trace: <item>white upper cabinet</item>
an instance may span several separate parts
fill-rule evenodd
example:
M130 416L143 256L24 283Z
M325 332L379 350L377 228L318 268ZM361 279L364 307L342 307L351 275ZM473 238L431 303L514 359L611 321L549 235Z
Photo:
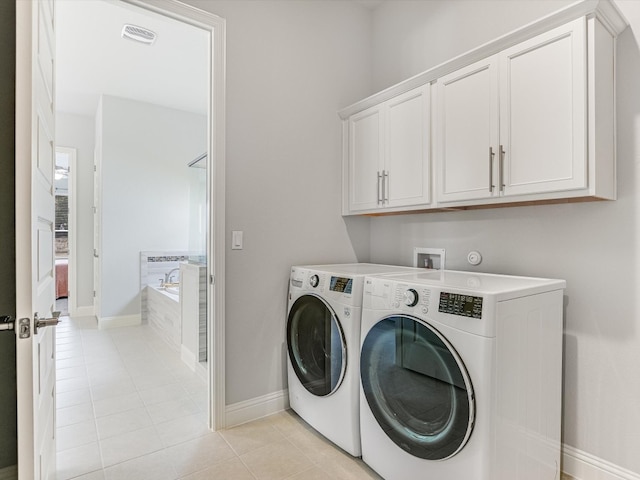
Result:
M583 17L563 27L558 28L508 49L500 54L500 144L502 148L501 192L505 195L517 195L587 188L587 152L586 147L587 119L586 22Z
M387 117L385 161L386 169L382 176L386 183L383 186L385 207L397 207L427 205L430 201L430 107L430 84L390 100L386 103Z
M349 209L355 211L376 209L381 205L382 187L382 171L384 167L384 147L383 143L384 131L382 106L374 106L350 118L348 123L349 133L349 193Z
M439 185L438 201L481 199L493 196L496 191L497 171L495 157L498 150L498 118L499 114L498 93L498 60L496 55L459 70L438 80L437 87L436 157L439 161L438 177Z
M611 0L584 0L575 2L552 14L374 95L340 111L343 122L343 214L376 214L513 204L616 199L615 122L615 38L629 25Z
M348 198L347 213L358 212L372 213L402 207L426 206L430 201L430 144L429 140L430 116L430 85L425 85L353 115L347 121L348 126L346 140L348 151L346 164L347 170L346 194Z
M437 90L436 157L439 168L439 187L438 200L442 202L483 199L504 196L541 193L583 188L587 187L586 166L586 49L585 18L573 22L510 48L498 54L449 74L438 80Z

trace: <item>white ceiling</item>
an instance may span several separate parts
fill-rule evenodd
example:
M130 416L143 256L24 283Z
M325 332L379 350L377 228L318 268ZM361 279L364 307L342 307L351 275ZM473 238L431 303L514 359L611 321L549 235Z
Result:
M104 0L57 0L56 5L56 20L57 24L56 43L57 64L56 69L56 98L58 111L94 116L100 94L113 95L203 114L207 113L208 84L209 33L196 27L182 23L124 3ZM142 26L157 33L155 45L149 46L120 37L124 23Z

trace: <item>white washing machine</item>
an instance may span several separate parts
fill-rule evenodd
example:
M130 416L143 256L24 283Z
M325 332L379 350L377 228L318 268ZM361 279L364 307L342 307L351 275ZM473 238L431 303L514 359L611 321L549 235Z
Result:
M359 369L360 327L363 283L365 275L379 275L415 271L415 268L361 263L311 266L294 266L291 270L289 290L288 317L286 330L288 354L288 383L290 406L302 418L320 433L351 455L360 456L361 452L359 425Z
M363 460L387 480L425 479L452 480L556 480L560 478L563 298L565 281L449 271L424 272L388 277L367 277L364 284L361 345L361 427Z

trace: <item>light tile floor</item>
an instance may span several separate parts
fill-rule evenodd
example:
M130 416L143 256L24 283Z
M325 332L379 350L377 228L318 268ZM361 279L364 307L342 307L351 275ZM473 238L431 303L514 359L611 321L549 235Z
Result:
M210 432L206 427L206 384L180 361L178 353L172 350L147 326L98 330L92 317L74 318L65 317L57 327L57 442L58 480L147 480L208 479L231 480L353 480L381 478L362 462L339 450L289 410L254 422L219 432Z

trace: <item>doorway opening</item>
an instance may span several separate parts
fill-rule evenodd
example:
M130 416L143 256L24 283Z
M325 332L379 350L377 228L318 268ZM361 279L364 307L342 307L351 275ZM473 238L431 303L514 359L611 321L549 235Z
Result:
M191 293L197 293L196 308L201 324L197 325L196 349L187 352L194 356L207 384L204 401L206 405L205 426L215 430L224 427L224 91L224 20L174 1L163 2L161 9L153 1L123 0L119 2L82 2L120 8L130 14L134 13L162 18L162 22L178 22L204 32L206 39L206 55L198 60L206 66L207 84L204 109L204 144L199 148L200 164L192 169L194 157L168 152L176 158L187 182L191 182L191 189L174 186L145 190L129 182L136 172L157 186L162 168L158 160L160 151L146 157L147 163L133 162L127 156L133 147L130 142L106 143L116 138L112 134L134 117L110 117L114 106L127 104L134 109L147 109L150 117L166 121L168 111L193 114L175 104L160 105L148 98L135 98L109 89L102 92L101 116L94 118L96 135L95 152L91 152L91 174L96 180L97 203L90 199L94 219L89 236L93 244L90 261L96 278L84 278L78 273L76 283L92 282L96 301L92 306L101 327L117 326L119 321L135 320L136 313L126 309L136 300L125 299L121 313L106 310L116 304L111 296L114 287L121 288L132 277L137 278L140 295L151 286L159 286L166 300L175 288L178 292L178 313L183 316L185 307L182 301ZM146 206L147 216L165 220L168 228L159 232L152 232L151 239L168 239L174 230L192 232L199 229L203 235L197 243L184 236L182 243L174 238L164 246L158 242L136 246L138 267L133 275L124 272L125 256L131 254L121 249L109 250L110 246L131 245L145 228L138 220L134 226L124 226L114 229L109 217L123 219L139 205ZM111 333L121 351L128 349L130 341L123 327ZM106 378L118 369L86 365L87 375L94 369ZM142 397L152 393L142 391L163 387L150 385L155 381L150 378L149 389L135 385L136 392ZM195 265L197 269L191 288L187 288L188 267ZM65 57L64 42L58 42L59 72ZM142 286L142 260L146 255L148 283ZM162 263L178 263L164 272L152 269ZM179 201L188 204L188 208L171 217ZM113 154L113 145L126 144L131 149ZM108 275L114 265L120 276L110 284ZM126 370L143 371L142 365L125 365ZM151 144L160 143L158 132L151 132ZM86 200L77 197L78 209L87 208ZM191 218L195 223L177 224L181 217ZM183 342L179 347L183 362L191 358L184 353ZM58 8L57 20L64 18L64 8ZM74 286L70 285L70 307L74 298ZM154 200L149 196L152 191L161 194ZM71 337L76 333L63 331L61 335ZM76 231L80 236L83 225L76 225ZM204 299L205 310L203 317L200 299ZM80 330L88 325L82 321L77 324ZM142 192L148 193L134 197L125 195ZM106 16L98 16L103 24L108 22ZM192 53L188 48L181 51L183 55ZM108 121L114 128L107 133ZM124 159L124 163L106 163ZM161 76L155 79L156 83L163 81ZM78 150L78 163L83 153ZM90 394L94 386L89 380ZM78 266L87 258L77 260ZM178 337L183 340L182 327ZM140 50L142 56L150 51ZM121 63L111 61L112 67ZM138 161L146 154L138 154ZM81 5L74 3L73 10Z
M74 252L73 229L75 214L73 179L72 174L75 170L76 152L75 148L61 147L56 147L54 176L55 182L55 254L56 302L55 309L60 312L62 317L68 316L72 310L70 303L69 292L75 290L75 285L71 285L73 279L72 270L75 265L73 257Z

